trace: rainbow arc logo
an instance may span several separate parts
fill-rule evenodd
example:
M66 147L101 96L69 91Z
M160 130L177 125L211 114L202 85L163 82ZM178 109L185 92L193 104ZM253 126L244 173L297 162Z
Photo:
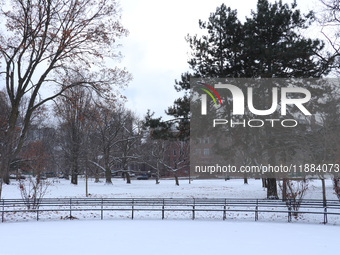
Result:
M206 87L212 91L217 97L222 107L222 102L220 97L216 90L211 86L207 84L200 82L197 83ZM198 88L200 89L207 93L212 99L213 100L215 105L217 105L216 99L215 98L210 91L204 88Z
M202 82L199 82L197 83L206 87L212 91L217 97L219 101L221 106L222 106L222 102L220 97L216 90L211 86ZM217 106L217 103L215 98L211 92L205 88L198 88L200 89L208 94L212 99L215 105Z

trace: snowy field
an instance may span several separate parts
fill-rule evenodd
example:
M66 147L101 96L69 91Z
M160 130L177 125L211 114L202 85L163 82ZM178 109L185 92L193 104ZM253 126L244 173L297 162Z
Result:
M243 184L243 180L235 179L226 181L222 180L194 180L190 185L187 180L180 180L180 186L176 186L174 180L161 180L160 184L156 185L154 180L133 180L131 184L127 184L121 179L113 179L113 185L108 185L103 182L99 183L89 182L89 189L90 197L95 198L241 198L266 199L266 189L262 188L262 184L261 180L250 179L248 184ZM72 185L66 180L56 179L49 189L45 197L56 198L81 198L85 197L85 183L81 178L78 185ZM233 221L254 222L254 207L246 207L253 212L235 212L231 210L245 209L245 207L228 206L226 217L227 221ZM6 213L4 218L5 222L28 222L36 220L36 213L32 212L15 212L11 213ZM287 213L279 213L275 212L265 213L259 213L259 222L288 222L288 208L283 208ZM103 216L105 220L113 220L118 219L127 220L132 218L131 207L127 207L127 211L114 211L112 210L104 211ZM296 217L291 220L298 223L311 223L318 224L324 221L323 214L300 214ZM60 221L68 218L69 214L67 211L62 212L39 212L39 219L42 221ZM307 192L305 198L322 199L321 180L309 181L309 187ZM192 211L167 211L164 216L165 220L187 220L192 218ZM161 211L135 211L134 218L138 220L158 220L162 218ZM101 211L79 211L71 213L78 220L96 220L101 218ZM3 198L21 198L17 182L15 180L9 185L4 186L3 194ZM220 221L223 217L223 212L206 211L204 212L196 212L195 218L199 220L211 220ZM332 200L336 199L332 186L331 180L327 180L326 185L327 199ZM340 217L336 215L328 215L328 224L340 225ZM323 207L317 210L322 213Z
M287 223L286 215L266 214L260 215L258 222L254 222L253 216L248 214L228 213L227 218L224 222L220 214L210 213L197 214L196 220L190 220L190 213L168 213L164 220L160 220L159 212L153 214L146 212L136 213L135 220L131 220L130 213L108 212L104 215L104 220L100 220L98 213L81 212L76 214L77 220L63 220L67 212L40 216L41 220L36 223L34 214L14 214L6 215L6 221L0 224L0 255L60 255L64 254L83 255L139 254L143 255L164 254L246 254L278 254L339 254L338 238L340 231L340 220L338 219L327 225L320 224L323 216L300 216L291 223ZM113 179L113 185L107 185L103 182L99 183L89 182L90 197L102 198L129 198L133 197L172 198L255 198L262 199L266 198L266 190L262 188L261 181L250 179L248 184L243 184L243 180L194 180L190 185L187 180L180 180L180 186L175 186L174 180L161 180L160 184L156 185L154 180L132 180L132 184L127 184L121 179ZM46 197L60 197L64 198L85 197L85 182L81 178L78 185L71 185L67 180L56 180L50 187ZM321 180L310 181L306 198L322 199ZM4 186L3 198L21 198L17 182L13 181L10 185ZM331 181L326 180L327 199L336 199Z
M180 180L180 186L176 186L174 180L161 180L160 184L156 185L154 180L132 180L132 184L128 184L122 179L112 178L112 185L108 185L103 182L95 183L92 179L88 180L90 197L94 197L99 198L103 197L122 198L140 197L165 198L186 198L190 197L201 198L247 198L266 199L266 189L262 187L262 180L249 179L247 184L243 184L243 179L234 179L226 181L222 180L193 180L190 185L187 180ZM58 197L66 198L73 197L85 197L85 183L84 179L80 179L78 185L71 185L69 180L59 179L55 179L48 191L45 197L49 197L53 198ZM3 185L3 191L2 198L12 199L15 198L21 198L20 193L19 186L17 181L12 181L10 185ZM322 199L321 180L314 180L309 182L309 187L307 192L305 198ZM327 199L332 200L337 199L333 189L331 180L326 180L326 187Z
M111 255L115 254L152 255L183 254L187 255L230 254L251 254L272 255L303 254L314 255L339 253L339 237L340 227L328 225L297 224L279 223L204 221L159 221L150 220L128 221L117 220L93 221L83 221L37 222L0 224L0 231L1 255L62 255L67 254L78 255Z

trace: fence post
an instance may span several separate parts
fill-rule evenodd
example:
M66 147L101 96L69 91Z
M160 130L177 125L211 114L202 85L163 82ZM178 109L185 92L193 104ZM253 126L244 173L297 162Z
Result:
M223 213L223 220L226 220L226 198L225 201Z
M5 202L3 198L2 205L2 222L4 222L4 204Z
M70 216L69 217L71 221L72 218L72 198L70 198Z
M288 214L288 222L291 222L292 214L291 212L292 208L291 199L289 199Z
M196 219L195 218L195 197L193 200L193 205L192 216L192 220Z
M101 200L101 220L103 220L103 197Z
M255 221L258 221L258 198L256 201L255 214Z
M165 205L165 201L163 198L162 212L162 221L164 219L164 215Z
M132 199L132 221L134 218L134 199Z
M37 213L37 222L39 219L39 209L38 208L36 209Z
M324 209L324 224L327 224L328 223L327 214L327 206L325 206Z

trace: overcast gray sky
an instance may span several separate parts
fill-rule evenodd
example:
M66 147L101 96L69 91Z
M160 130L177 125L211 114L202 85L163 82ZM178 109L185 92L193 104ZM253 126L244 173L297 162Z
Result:
M120 0L120 4L122 9L122 23L130 32L129 36L122 41L123 46L121 50L124 56L122 63L133 74L133 80L123 94L128 97L127 107L133 110L142 118L148 108L156 113L156 116L165 116L164 111L168 106L172 105L173 101L181 95L175 91L173 86L174 80L180 78L181 73L189 71L188 62L190 49L184 38L188 34L193 35L201 32L198 26L198 19L207 20L211 12L215 11L217 7L224 3L233 9L237 9L239 19L244 20L244 16L250 16L251 9L256 10L256 6L257 0L231 0L227 1L215 0L202 1L192 0L174 0L170 1L152 0ZM316 0L297 0L298 7L304 11L314 9L318 1ZM284 4L294 2L291 0L283 0Z

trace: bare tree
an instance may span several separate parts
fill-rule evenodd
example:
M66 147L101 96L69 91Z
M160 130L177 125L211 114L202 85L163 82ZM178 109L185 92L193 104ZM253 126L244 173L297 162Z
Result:
M30 176L28 180L29 181L27 181L20 179L19 182L19 187L21 195L21 196L24 202L28 209L34 209L38 207L41 200L46 194L48 190L52 183L48 180L41 180L36 177L34 177Z
M78 175L80 172L81 163L84 163L83 155L86 149L85 144L85 131L89 116L89 112L91 108L92 96L88 90L82 87L74 87L66 91L64 96L59 98L55 107L57 116L58 116L61 122L62 141L61 146L64 152L65 158L65 166L71 170L71 184L78 184Z
M333 186L335 193L337 196L340 202L340 179L338 178L333 178Z
M6 131L5 152L1 157L0 171L5 183L9 183L8 173L10 164L22 148L32 115L37 108L49 101L54 99L72 87L81 85L90 87L101 94L109 94L113 85L125 85L130 77L126 71L115 68L108 68L105 64L107 59L114 59L120 56L114 49L116 45L116 39L128 33L119 22L119 10L116 0L14 0L5 2L1 7L0 18L6 24L6 32L3 28L0 32L0 59L2 64L0 73L4 81L10 106ZM24 96L28 98L23 115L22 125L18 126L19 110L23 103ZM74 82L68 78L77 74L83 76L82 82ZM41 93L43 88L53 88L45 98Z
M328 44L333 51L331 55L327 56L330 61L332 61L335 59L333 68L339 75L340 59L339 61L340 53L339 31L340 19L340 7L339 0L320 0L324 8L323 14L319 19L320 23L322 24L322 28L321 32L327 40Z
M116 143L114 155L115 155L114 160L117 164L118 162L121 166L121 170L123 174L126 179L127 184L131 184L130 172L132 171L129 166L134 163L139 163L141 156L138 149L141 143L141 137L142 137L140 124L138 120L131 111L125 111L121 120L122 127L118 135L118 139Z
M285 187L287 189L286 194L286 196L290 202L287 203L287 206L291 206L294 211L293 215L296 217L298 216L298 211L300 207L302 201L308 189L308 181L304 179L305 180L288 180L286 179L284 183L279 182L279 186L282 192ZM285 185L286 187L282 186Z
M175 179L175 184L179 187L179 182L178 175L179 171L189 168L189 141L183 141L175 140L177 141L165 140L159 140L159 151L154 155L158 163L169 172L172 173Z
M43 143L39 140L34 140L36 141L31 142L27 148L21 153L21 157L25 160L26 170L27 172L31 172L34 176L30 176L28 181L23 180L19 178L19 187L22 197L28 208L33 207L33 209L37 207L39 203L40 199L42 199L51 183L47 180L42 180L42 174L47 171L46 167L50 159L45 147Z
M114 149L117 144L119 138L118 137L119 133L123 131L124 125L124 108L120 107L113 103L106 102L105 104L101 104L97 109L96 128L96 134L95 136L97 141L96 146L97 144L99 154L97 156L97 160L91 162L101 169L105 174L106 184L112 184L111 175L112 175L111 171L115 162L113 153Z
M126 177L127 183L131 183L129 164L133 162L137 163L139 158L138 149L141 137L137 120L131 112L127 110L118 102L110 102L106 101L97 104L96 112L95 127L93 133L93 138L92 146L96 146L97 155L88 161L97 169L105 173L106 183L110 184L112 183L111 179L112 171L116 168L116 172L123 174L124 178ZM119 169L117 169L117 165L120 165Z
M164 146L164 142L163 140L159 140L153 139L147 134L142 138L142 142L140 148L141 153L140 154L142 163L147 165L155 174L156 178L156 184L160 184L161 167L163 168L160 162L164 157L165 150Z

